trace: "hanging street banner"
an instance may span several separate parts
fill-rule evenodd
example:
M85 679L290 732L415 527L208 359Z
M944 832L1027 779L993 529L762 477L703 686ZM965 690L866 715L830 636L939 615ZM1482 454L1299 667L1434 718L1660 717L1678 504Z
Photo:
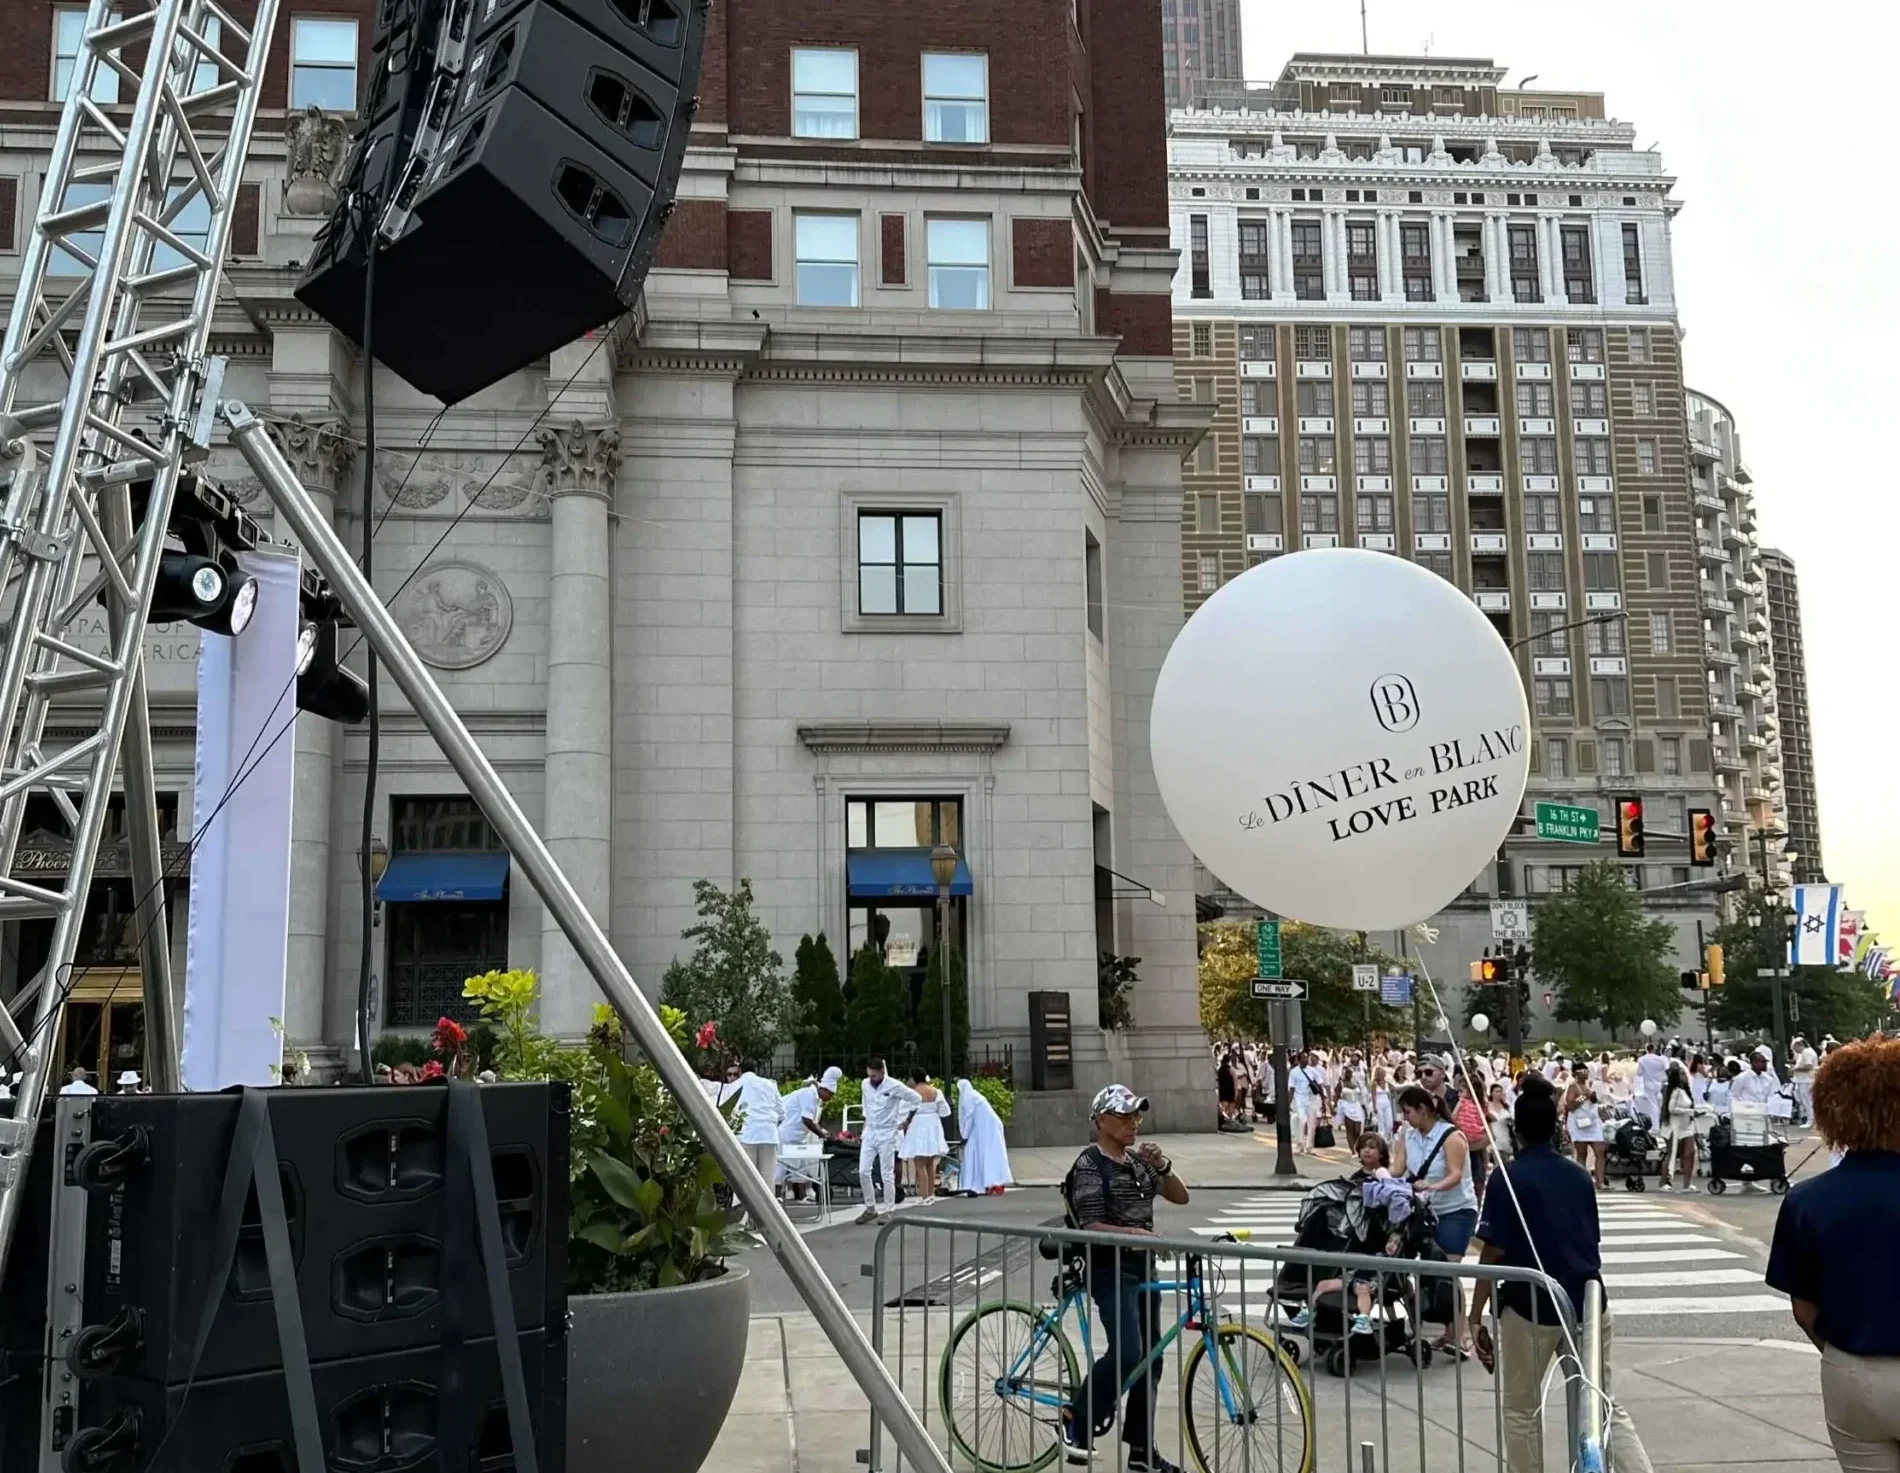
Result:
M1277 920L1261 920L1256 923L1257 977L1266 980L1277 980L1283 976L1283 964L1281 944L1281 923Z
M1594 808L1543 802L1535 802L1534 813L1537 837L1564 842L1595 844L1599 842L1599 814Z

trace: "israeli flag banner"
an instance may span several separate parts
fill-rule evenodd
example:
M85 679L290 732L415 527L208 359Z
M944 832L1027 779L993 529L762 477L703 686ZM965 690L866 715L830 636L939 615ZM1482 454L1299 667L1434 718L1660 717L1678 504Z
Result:
M1791 947L1791 966L1835 967L1838 963L1842 916L1841 887L1837 885L1805 885L1794 887L1795 934Z

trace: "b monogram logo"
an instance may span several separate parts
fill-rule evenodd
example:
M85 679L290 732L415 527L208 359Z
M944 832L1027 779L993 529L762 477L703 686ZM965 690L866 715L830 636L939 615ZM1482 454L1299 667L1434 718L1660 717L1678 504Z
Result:
M1380 725L1389 732L1400 733L1413 729L1419 718L1419 703L1411 681L1402 675L1388 674L1375 679L1370 689L1371 702Z

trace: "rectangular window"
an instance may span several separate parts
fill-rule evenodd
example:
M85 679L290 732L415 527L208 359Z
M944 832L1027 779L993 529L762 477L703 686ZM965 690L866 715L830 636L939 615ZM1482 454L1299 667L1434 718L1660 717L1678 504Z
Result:
M940 513L891 513L864 511L858 518L859 613L863 615L940 615L943 611Z
M1572 414L1581 418L1606 418L1608 410L1606 386L1600 382L1583 382L1572 385Z
M1382 436L1362 436L1354 439L1354 467L1356 475L1391 475L1392 464L1390 439Z
M1626 775L1625 746L1623 739L1619 737L1605 736L1599 740L1599 758L1602 775L1606 777L1620 777Z
M1563 657L1568 655L1569 650L1566 632L1562 632L1567 616L1561 612L1538 611L1531 613L1531 625L1533 636L1533 655L1548 657Z
M1557 533L1562 531L1560 498L1553 493L1527 494L1523 499L1526 532L1541 533Z
M847 798L847 850L882 849L926 849L941 843L957 847L960 843L960 800L891 798L869 800Z
M1625 621L1617 617L1600 617L1584 625L1585 648L1588 654L1594 656L1619 656L1625 654Z
M1220 510L1218 494L1202 492L1197 497L1197 531L1204 533L1218 533L1220 529Z
M1554 385L1547 381L1523 381L1516 384L1515 391L1517 413L1523 417L1551 418L1555 413Z
M1279 534L1283 527L1282 501L1280 495L1268 493L1245 493L1244 500L1245 531L1250 534L1267 533Z
M1277 437L1257 436L1247 436L1242 438L1242 473L1247 476L1276 475L1280 472L1280 443Z
M1211 431L1198 442L1194 455L1194 470L1204 474L1211 474L1217 470L1217 438Z
M1592 303L1596 300L1588 227L1580 224L1560 226L1561 255L1566 297L1572 303Z
M1198 214L1190 216L1190 253L1191 295L1196 298L1211 298L1211 268L1209 248L1208 217Z
M1242 298L1246 300L1269 300L1271 295L1269 263L1270 249L1269 222L1257 220L1241 220L1239 224L1238 268Z
M859 220L855 214L800 214L795 217L795 268L798 305L828 307L855 307L859 305Z
M1300 417L1332 417L1335 411L1334 386L1330 380L1302 379L1296 385L1296 408Z
M1428 302L1435 300L1429 223L1422 221L1405 221L1400 226L1402 276L1406 300Z
M1680 709L1678 685L1675 676L1657 676L1655 683L1658 721L1674 721L1680 719ZM1678 753L1677 769L1680 764Z
M1273 361L1277 352L1277 330L1273 324L1243 324L1239 331L1239 343L1240 357L1247 361Z
M1197 581L1198 591L1202 593L1211 593L1218 590L1220 583L1218 556L1210 553L1199 554L1197 565Z
M1301 496L1301 529L1303 533L1320 534L1336 534L1338 530L1338 502L1336 497L1322 494L1316 495L1310 494Z
M989 266L990 222L986 219L928 218L926 223L929 305L933 308L960 310L979 310L989 308Z
M1324 300L1325 292L1321 222L1314 220L1295 220L1290 226L1295 298L1302 300Z
M1639 382L1631 384L1631 412L1634 417L1649 417L1653 412L1653 394L1651 385Z
M987 56L981 53L927 53L922 57L925 141L942 143L979 144L988 142L987 87Z
M1321 437L1301 436L1298 442L1299 470L1302 475L1334 475L1337 470L1334 439L1330 436Z
M1664 776L1676 777L1682 775L1682 739L1676 736L1663 736L1659 741L1660 774ZM1677 832L1686 832L1686 812L1680 815L1672 814ZM1683 797L1676 797L1671 800L1672 806L1686 806ZM1674 680L1670 684L1672 703L1674 699Z
M1539 282L1536 227L1529 224L1512 224L1507 227L1508 257L1514 301L1534 303L1542 300Z
M1520 457L1523 474L1556 476L1558 469L1557 442L1553 437L1527 437L1520 440Z
M1671 652L1671 616L1667 613L1651 613L1650 618L1650 641L1652 654L1666 655Z
M1609 718L1628 719L1629 711L1627 681L1622 677L1593 677L1591 681L1591 696L1594 715L1598 719Z
M1354 326L1348 330L1349 348L1349 358L1355 362L1385 362L1387 357L1387 343L1384 328Z
M1346 225L1347 268L1350 297L1356 301L1373 301L1379 299L1378 260L1375 225L1369 221L1348 221Z
M857 52L846 49L797 49L792 51L793 133L796 137L850 139L858 137Z
M1587 592L1620 592L1616 554L1611 552L1585 552L1583 557L1584 585Z
M1414 554L1417 564L1448 582L1455 582L1453 556L1449 551L1427 551Z
M1449 475L1448 441L1440 437L1417 436L1409 438L1408 458L1412 475Z
M1587 533L1615 533L1615 524L1613 499L1607 496L1583 496L1578 501L1580 531Z
M1633 364L1648 364L1651 360L1651 344L1649 328L1630 328L1628 334L1629 361Z
M185 242L203 251L207 243L211 219L209 201L200 189L178 212L169 223L168 228ZM187 258L169 245L160 242L155 244L151 265L154 271L171 269L185 265ZM169 200L175 203L185 191L186 185L172 185L168 193Z
M1550 738L1545 740L1544 755L1544 775L1549 778L1563 778L1569 776L1569 742L1563 738Z
M1210 323L1196 321L1191 328L1191 355L1198 358L1212 357L1212 328ZM1211 389L1210 381L1197 381L1195 399L1205 398L1211 400L1211 394L1204 395L1199 391L1203 383Z
M1277 413L1277 388L1273 382L1254 379L1244 379L1241 383L1241 414L1248 417L1271 416Z
M1355 417L1385 418L1389 416L1390 408L1389 386L1385 379L1359 379L1353 381L1351 388L1352 412Z
M1550 339L1547 330L1540 328L1514 328L1513 333L1513 356L1518 362L1545 363L1550 362Z
M291 74L289 106L293 113L315 105L327 112L353 113L356 107L358 26L356 19L293 17L291 32Z
M1444 418L1446 414L1446 399L1443 381L1431 379L1409 380L1406 385L1407 412L1411 418Z
M1561 552L1533 552L1527 554L1527 574L1531 591L1554 592L1564 590L1564 558Z
M1637 469L1640 474L1653 475L1657 473L1658 465L1658 441L1645 437L1636 440Z
M1295 358L1304 361L1331 361L1333 349L1332 329L1322 326L1300 326L1295 329Z
M1623 224L1621 229L1626 293L1626 300L1632 304L1645 304L1646 300L1639 226L1634 222Z
M1570 679L1563 677L1538 677L1533 680L1533 714L1539 718L1570 718L1573 714L1573 699Z
M1566 335L1566 349L1568 361L1573 364L1581 363L1598 364L1603 363L1604 341L1602 330L1595 328L1569 328Z
M54 11L54 63L51 97L54 102L64 102L70 89L72 76L83 40L87 11L83 8L59 8ZM100 65L96 70L91 95L93 100L103 105L117 104L119 97L119 75L108 66ZM115 22L123 18L115 11L109 18ZM352 83L349 107L354 105L354 89Z
M1438 329L1430 327L1406 327L1403 337L1405 359L1409 362L1442 362L1442 338Z
M1359 533L1390 533L1394 531L1394 503L1391 495L1375 494L1359 494L1356 499L1356 526Z
M1451 529L1449 496L1437 494L1414 494L1412 501L1414 524L1414 531L1420 533L1448 533Z
M1607 476L1612 475L1611 442L1606 438L1593 438L1579 438L1575 443L1576 472L1580 475Z
M1092 533L1085 530L1085 591L1087 628L1099 639L1104 636L1104 594L1102 546Z
M1669 585L1669 568L1667 554L1658 550L1647 553L1646 562L1646 572L1648 587L1653 590L1667 589Z

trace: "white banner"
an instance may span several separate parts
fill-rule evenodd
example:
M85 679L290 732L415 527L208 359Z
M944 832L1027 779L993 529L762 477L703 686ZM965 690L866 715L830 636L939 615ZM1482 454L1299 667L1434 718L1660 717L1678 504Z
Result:
M1803 885L1794 888L1794 938L1791 948L1791 966L1837 966L1842 909L1841 904L1841 887L1837 885Z
M284 1044L277 1031L285 1006L293 788L295 693L291 687L299 619L299 560L294 554L260 551L241 555L242 567L259 581L257 606L249 627L237 638L206 634L200 645L193 812L195 840L191 875L181 1072L186 1090L214 1091L237 1085L266 1086L276 1082Z

